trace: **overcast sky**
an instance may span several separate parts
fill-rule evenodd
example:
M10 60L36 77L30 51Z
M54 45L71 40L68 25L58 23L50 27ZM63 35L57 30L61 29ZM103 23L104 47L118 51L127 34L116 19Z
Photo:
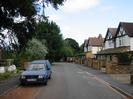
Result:
M50 7L46 8L45 11L46 16L49 16L49 19L54 21L59 25L64 38L72 38L76 40L80 45L84 42L84 40L91 36L96 36L96 38L99 34L99 33L103 35L103 38L105 35L108 27L117 27L120 21L121 22L133 22L133 0L67 0L64 4L64 6L60 6L58 10L53 9L55 8Z

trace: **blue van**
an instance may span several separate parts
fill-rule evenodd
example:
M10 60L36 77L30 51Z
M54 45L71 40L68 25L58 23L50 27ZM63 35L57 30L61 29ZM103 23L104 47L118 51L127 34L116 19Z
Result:
M36 61L32 61L29 65L27 69L21 73L20 77L20 81L22 85L30 83L42 83L46 85L47 85L48 78L49 79L51 79L52 70L51 69L51 65L49 61L47 60L34 60Z

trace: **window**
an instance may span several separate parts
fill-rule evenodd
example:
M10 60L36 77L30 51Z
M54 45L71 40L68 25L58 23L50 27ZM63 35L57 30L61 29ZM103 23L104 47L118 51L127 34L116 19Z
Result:
M119 40L119 46L122 46L122 41L120 37Z
M112 40L110 40L109 43L109 47L112 47Z
M32 71L33 70L45 70L46 68L46 64L30 64L28 68L28 70Z
M125 36L121 37L119 39L119 46L125 46Z

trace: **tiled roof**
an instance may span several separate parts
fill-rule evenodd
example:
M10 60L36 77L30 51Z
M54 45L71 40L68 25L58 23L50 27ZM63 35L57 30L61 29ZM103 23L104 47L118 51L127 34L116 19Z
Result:
M92 46L102 46L103 40L103 38L90 37L88 41L88 44Z
M129 37L133 37L133 23L125 22L120 22L120 25L123 26L124 30L125 30Z
M108 28L108 29L110 32L110 34L111 32L113 37L114 37L116 33L117 29L118 28Z
M129 49L128 45L126 48L125 46L123 47L116 48L106 49L101 51L96 54L100 54L103 55L106 54L114 54L126 52L129 52L130 47Z
M108 28L104 41L104 43L107 39L107 38L109 31L112 35L112 38L114 38L116 34L117 30L117 28Z

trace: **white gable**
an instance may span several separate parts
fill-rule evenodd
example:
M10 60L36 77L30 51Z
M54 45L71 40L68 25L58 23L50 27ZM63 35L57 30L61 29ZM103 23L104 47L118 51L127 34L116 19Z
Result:
M119 32L118 31L117 37L120 36L126 35L127 34L123 28L124 27L120 27Z
M112 39L112 33L108 32L107 35L107 40L110 39Z
M105 42L105 47L104 45L105 49L114 48L114 42L112 34L110 31L108 31L107 36L107 38Z
M130 37L128 37L128 36L124 29L122 28L124 27L120 27L120 28L116 37L116 47L118 47L129 46L130 44Z

